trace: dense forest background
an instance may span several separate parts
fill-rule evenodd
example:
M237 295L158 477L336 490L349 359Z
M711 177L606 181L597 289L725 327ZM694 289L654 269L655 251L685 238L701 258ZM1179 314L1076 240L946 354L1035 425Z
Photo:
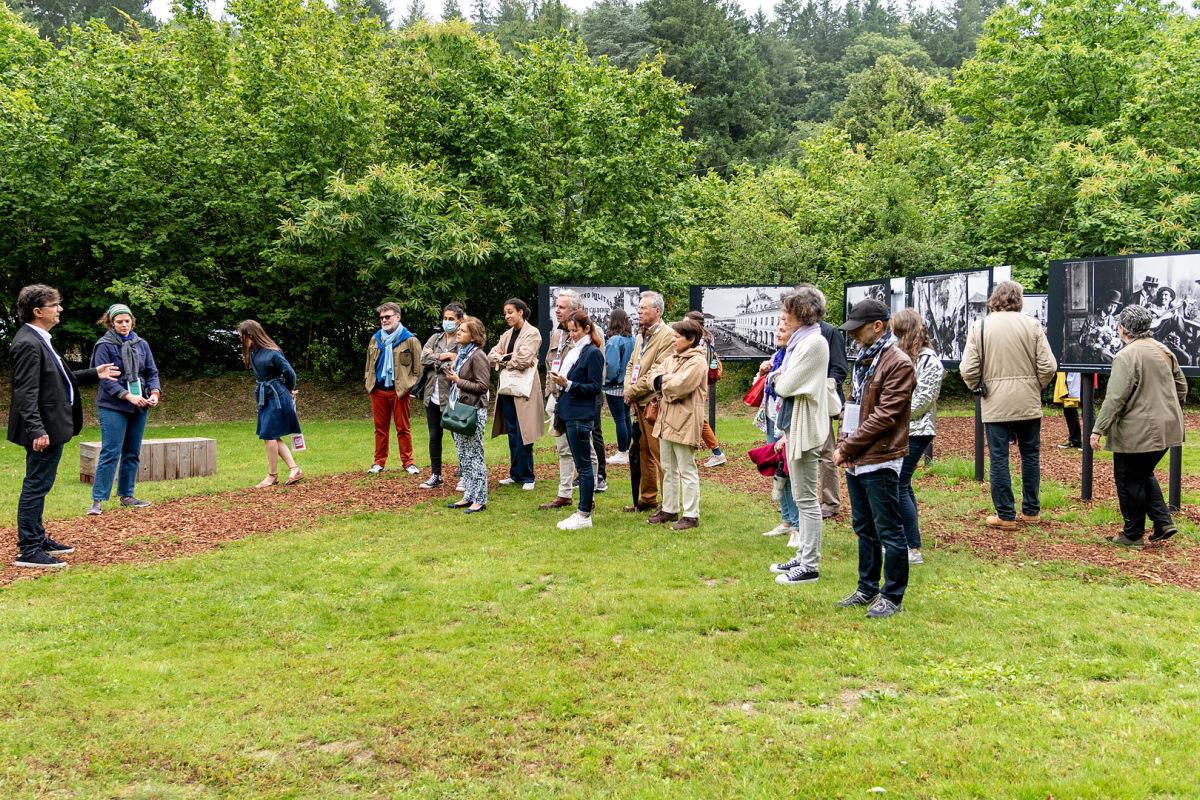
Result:
M1050 258L1191 249L1198 241L1196 106L1200 28L1180 7L1159 3L958 0L952 5L784 0L750 17L728 0L602 0L578 14L558 3L447 0L440 10L412 0L399 20L380 3L231 0L218 21L199 0L181 0L162 23L137 0L5 0L0 17L0 337L12 336L16 289L35 280L61 288L69 310L55 336L85 356L98 333L92 321L114 300L129 301L169 373L206 373L233 367L227 331L246 316L262 319L297 364L332 378L355 374L378 300L398 299L411 328L424 335L444 302L458 298L496 327L503 298L516 294L534 300L538 281L650 283L682 306L690 283L818 283L838 310L845 280L1006 263L1030 290L1043 289Z

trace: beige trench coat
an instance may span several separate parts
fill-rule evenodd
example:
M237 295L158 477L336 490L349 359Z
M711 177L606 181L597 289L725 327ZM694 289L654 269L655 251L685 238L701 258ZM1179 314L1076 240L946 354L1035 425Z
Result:
M653 374L674 375L671 381L664 381L659 404L659 412L653 433L656 438L698 448L703 445L702 430L706 416L708 363L706 347L692 347L682 353L671 353Z
M535 375L530 397L514 397L522 441L526 445L534 444L545 433L545 412L539 376ZM507 365L510 369L521 370L537 366L542 337L540 330L528 321L522 325L511 359ZM510 327L500 338L498 343L490 352L488 360L493 370L499 371L507 366L500 360L507 352L514 329ZM492 438L508 434L508 428L503 414L498 407L493 420Z

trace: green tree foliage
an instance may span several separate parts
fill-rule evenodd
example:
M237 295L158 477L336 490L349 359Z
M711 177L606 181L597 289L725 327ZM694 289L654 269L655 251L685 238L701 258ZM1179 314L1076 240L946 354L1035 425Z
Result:
M447 22L457 20L463 20L464 16L457 1L458 0L445 0L441 14L441 19Z
M99 19L113 31L125 31L137 26L148 28L157 28L157 20L148 10L149 0L6 0L21 18L33 26L43 38L58 42L64 37L69 40L69 28L83 26L93 19Z
M932 96L933 79L921 70L906 66L895 57L884 55L873 66L852 78L848 98L835 108L834 124L848 132L853 143L874 142L893 133L922 125L932 128L940 127L947 119L950 113L949 104Z
M628 0L601 0L588 8L581 18L580 35L587 46L589 55L594 59L606 58L614 66L631 71L644 61L653 57L654 49L650 43L650 21L644 9Z

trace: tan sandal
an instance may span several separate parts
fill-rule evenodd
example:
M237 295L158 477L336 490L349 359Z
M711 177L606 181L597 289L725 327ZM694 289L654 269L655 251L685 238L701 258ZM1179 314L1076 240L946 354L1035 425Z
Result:
M303 478L304 474L300 467L298 466L289 470L289 476L283 485L292 485L298 482Z
M266 488L277 485L278 483L277 473L268 473L268 477L254 487L259 489Z

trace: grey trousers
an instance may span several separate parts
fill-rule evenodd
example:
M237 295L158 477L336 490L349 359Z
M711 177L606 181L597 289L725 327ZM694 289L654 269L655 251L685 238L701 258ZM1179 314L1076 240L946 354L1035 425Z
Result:
M799 543L796 555L802 567L809 571L815 572L819 570L821 554L822 524L821 508L818 498L818 460L822 448L814 448L800 453L799 457L790 459L788 465L791 490L798 512L797 538Z
M836 441L832 419L830 429L824 446L820 450L819 459L820 508L824 514L834 515L840 512L840 471L834 466L833 457Z

